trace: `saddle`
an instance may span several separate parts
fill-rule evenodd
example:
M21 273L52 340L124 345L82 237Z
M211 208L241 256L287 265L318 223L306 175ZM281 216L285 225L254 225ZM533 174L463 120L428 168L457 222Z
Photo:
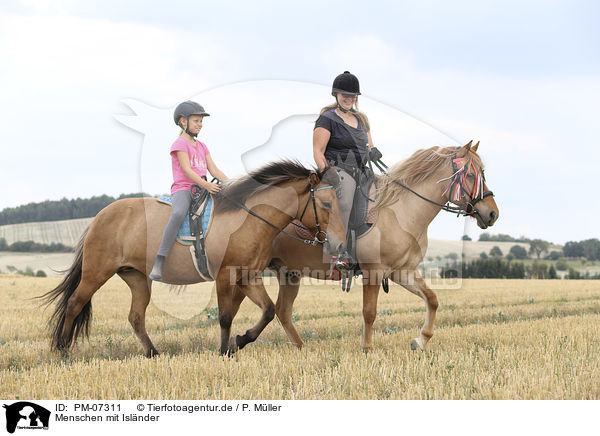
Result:
M210 219L212 208L212 199L208 191L202 188L198 185L194 184L191 188L192 199L189 212L189 223L191 236L195 238L194 246L197 269L201 276L208 280L213 280L208 269L208 265L205 244L205 228L207 229L208 225L203 229L205 215ZM210 202L210 207L207 213L207 207Z
M206 281L212 281L213 279L209 272L205 244L205 238L209 228L212 216L213 207L213 201L209 193L198 185L193 185L190 189L192 199L188 213L188 219L183 221L178 231L177 240L184 245L189 246L195 268L201 277ZM171 205L171 197L161 197L158 201Z

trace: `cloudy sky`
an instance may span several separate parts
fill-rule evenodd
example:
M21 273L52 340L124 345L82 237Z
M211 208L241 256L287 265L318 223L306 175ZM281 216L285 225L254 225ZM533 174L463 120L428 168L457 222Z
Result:
M570 1L490 2L458 1L330 2L253 2L10 0L0 4L0 80L0 163L1 209L42 200L144 191L156 194L170 190L169 147L178 132L171 119L172 108L179 102L194 97L212 113L201 134L218 165L231 175L279 156L295 157L309 163L313 114L331 101L328 89L333 78L344 70L353 71L361 80L361 107L371 119L373 140L390 164L406 157L419 148L463 144L472 139L480 141L489 187L495 192L501 215L492 232L539 238L561 243L600 236L596 224L600 209L595 193L600 155L600 123L596 120L600 98L600 5L596 2ZM458 240L464 230L476 238L479 232L474 224L451 216L440 216L431 227L430 237Z

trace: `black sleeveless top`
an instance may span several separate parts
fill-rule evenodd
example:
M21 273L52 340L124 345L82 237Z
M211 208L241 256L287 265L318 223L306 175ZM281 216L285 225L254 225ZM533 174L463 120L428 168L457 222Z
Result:
M328 130L331 134L330 138L326 147L324 154L327 160L353 167L363 167L368 155L368 138L367 133L360 118L355 115L358 121L357 127L355 128L345 123L343 119L336 113L333 108L320 116L315 123L315 127L322 127Z

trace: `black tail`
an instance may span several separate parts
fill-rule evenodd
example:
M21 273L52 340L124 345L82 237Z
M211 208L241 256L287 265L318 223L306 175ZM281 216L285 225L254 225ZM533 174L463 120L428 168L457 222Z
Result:
M91 300L86 304L74 320L70 334L68 338L62 338L62 332L64 324L67 307L69 299L77 288L81 280L83 259L83 246L88 230L86 228L75 250L76 255L72 265L63 280L57 287L38 298L42 300L44 304L49 305L56 300L59 299L53 314L49 321L49 326L52 332L52 349L67 350L83 331L87 338L89 335L89 323L91 318L92 312Z

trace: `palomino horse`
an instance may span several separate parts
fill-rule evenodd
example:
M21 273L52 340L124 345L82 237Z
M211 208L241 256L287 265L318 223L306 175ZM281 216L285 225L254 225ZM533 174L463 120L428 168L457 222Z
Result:
M285 161L270 164L236 181L226 183L215 199L215 210L205 242L210 274L216 278L221 332L221 353L228 353L231 323L243 298L234 301L229 280L242 296L247 296L263 310L262 317L244 336L239 336L235 344L236 349L255 339L275 315L275 306L259 280L252 281L247 285L241 280L240 273L244 271L263 271L271 259L272 242L276 235L295 218L299 218L305 227L319 231L312 243L316 244L318 238L334 253L345 248L345 230L340 218L334 189L321 183L321 175L307 169L295 162ZM41 297L48 303L58 300L51 322L53 329L52 347L65 353L83 331L87 337L91 311L91 297L113 274L117 274L131 287L132 299L129 320L148 358L158 354L146 331L145 314L152 293L148 277L160 244L163 230L170 217L171 207L152 198L118 200L100 211L84 234L76 250L75 259L65 278L58 286ZM202 281L193 264L188 247L175 243L165 263L163 281L172 284L190 284ZM330 232L325 238L325 229Z
M411 348L424 350L428 341L432 336L438 302L435 294L426 284L417 269L427 250L427 230L430 223L442 209L465 214L475 218L480 228L486 228L494 224L499 214L493 195L486 187L481 159L476 152L479 142L472 148L470 143L460 148L433 148L418 151L405 161L392 167L387 174L378 177L378 199L374 207L379 213L375 226L357 242L357 257L363 276L363 330L362 345L364 349L372 349L373 324L376 318L378 293L382 279L390 277L394 281L424 300L427 308L425 322L419 337L412 341ZM279 270L280 289L276 305L276 313L290 341L300 348L303 343L292 321L292 306L299 289L299 280L287 281L285 271L296 273L296 278L304 274L317 278L330 278L329 265L324 261L318 247L307 247L282 237L277 237L274 242L272 267ZM457 206L447 206L448 201Z

